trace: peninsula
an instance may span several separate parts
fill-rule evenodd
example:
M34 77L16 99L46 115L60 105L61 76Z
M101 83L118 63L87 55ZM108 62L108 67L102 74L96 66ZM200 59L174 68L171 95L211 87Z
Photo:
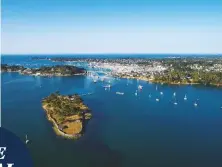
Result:
M59 92L55 92L57 93L53 93L47 97L42 100L42 106L46 113L48 120L52 122L53 124L53 129L55 130L56 134L65 137L65 138L74 139L81 137L83 134L85 129L85 125L87 120L91 119L92 115L90 112L89 108L83 103L83 101L80 96L76 94L72 95L67 95L67 96L59 94Z
M12 65L2 64L1 67L1 72L18 72L21 74L26 75L43 76L67 76L78 75L82 75L86 73L86 70L83 68L81 68L73 66L65 65L47 66L43 66L39 68L26 68L22 66L16 65Z

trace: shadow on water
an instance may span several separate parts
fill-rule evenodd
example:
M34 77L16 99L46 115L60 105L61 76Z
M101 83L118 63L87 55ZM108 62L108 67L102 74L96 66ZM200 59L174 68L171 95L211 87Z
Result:
M86 130L86 127L89 121L90 120L85 119L85 116L83 114L82 121L82 129L81 133L83 136Z
M98 140L99 141L91 140L93 141L88 141L80 142L78 146L82 151L86 157L90 157L90 158L87 163L87 166L92 167L120 167L122 166L123 158L122 154L118 151L110 149L108 145L103 142Z

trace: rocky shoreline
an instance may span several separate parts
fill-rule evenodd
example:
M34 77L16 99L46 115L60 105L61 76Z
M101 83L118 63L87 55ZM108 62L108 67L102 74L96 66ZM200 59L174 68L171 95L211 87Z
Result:
M51 123L52 121L53 127L54 130L57 135L62 136L66 138L72 139L76 139L82 136L80 135L82 134L76 134L70 135L65 133L61 130L60 130L59 126L56 122L55 119L53 119L49 113L47 111L47 107L45 107L43 106L44 111L45 110L47 118Z

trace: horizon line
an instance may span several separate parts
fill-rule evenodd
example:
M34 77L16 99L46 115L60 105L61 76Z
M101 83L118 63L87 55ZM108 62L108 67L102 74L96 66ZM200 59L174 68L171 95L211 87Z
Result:
M39 56L43 55L45 56L46 55L221 55L222 57L222 53L1 53L1 56L9 56L18 55L22 56L22 55L26 56L31 55L41 55Z

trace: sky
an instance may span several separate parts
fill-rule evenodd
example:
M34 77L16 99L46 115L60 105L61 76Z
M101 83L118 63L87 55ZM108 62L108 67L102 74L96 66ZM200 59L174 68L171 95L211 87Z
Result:
M2 0L2 9L1 50L2 54L95 54L136 53L161 53L187 54L191 53L202 54L222 54L222 0Z

